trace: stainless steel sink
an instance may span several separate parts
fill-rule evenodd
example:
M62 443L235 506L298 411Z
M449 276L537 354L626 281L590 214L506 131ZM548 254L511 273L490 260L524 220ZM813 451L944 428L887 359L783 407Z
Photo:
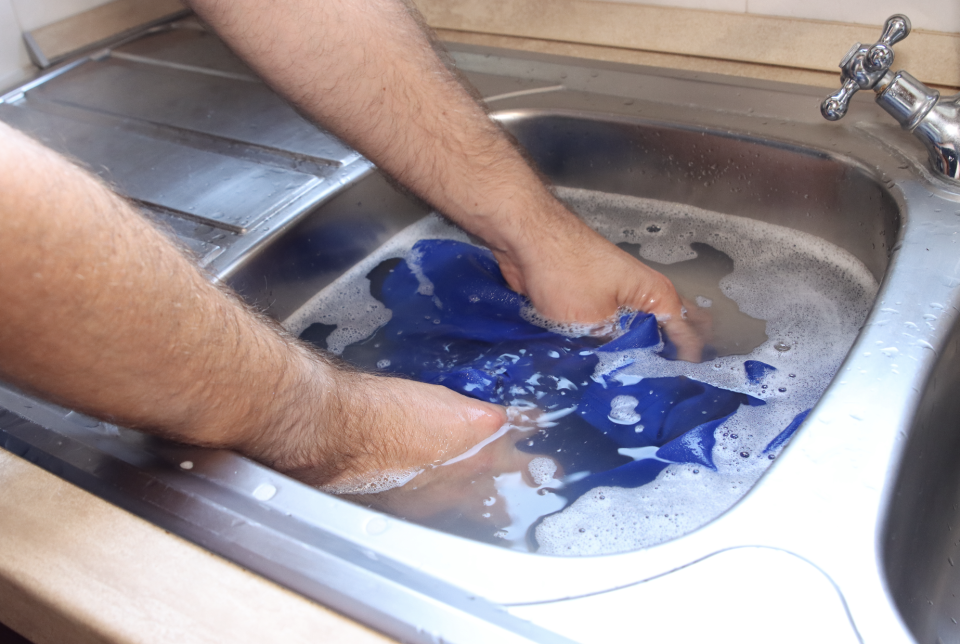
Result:
M895 602L907 624L919 642L960 642L960 555L960 408L960 355L960 327L954 321L949 327L946 342L939 347L932 373L920 399L916 414L905 429L907 436L899 471L892 487L889 510L883 529L883 566Z
M280 583L409 642L604 641L632 636L692 641L708 636L741 641L958 641L960 570L960 438L954 436L957 385L960 191L925 171L925 149L897 130L867 98L841 126L820 120L820 89L465 46L455 46L452 55L503 123L556 185L662 199L756 219L810 233L850 251L882 282L878 299L846 362L800 431L752 491L726 514L689 535L643 550L599 557L559 558L503 550L407 523L320 493L234 454L180 446L109 426L6 389L1 393L0 446ZM177 28L158 32L8 94L0 102L0 118L38 132L80 158L100 127L129 132L131 144L151 138L222 157L287 170L296 198L278 197L264 216L206 213L188 194L166 204L163 190L149 191L125 174L147 210L196 247L208 271L280 320L398 231L426 214L429 209L393 189L366 161L334 142L290 151L290 136L253 140L226 122L215 131L171 111L87 96L77 74L94 86L100 72L120 79L150 65L169 75L193 73L249 85L275 118L281 113L212 37ZM85 136L52 136L53 122L81 121ZM201 72L184 71L184 51L193 53ZM743 612L743 606L766 606L765 617Z
M514 136L553 185L642 197L684 204L781 225L813 234L849 251L881 281L900 227L899 208L887 188L863 165L812 148L715 129L591 111L567 109L561 106L496 110L492 115ZM429 209L389 187L378 174L360 180L272 242L258 254L252 255L225 274L230 285L282 321L321 289L401 229L429 213Z

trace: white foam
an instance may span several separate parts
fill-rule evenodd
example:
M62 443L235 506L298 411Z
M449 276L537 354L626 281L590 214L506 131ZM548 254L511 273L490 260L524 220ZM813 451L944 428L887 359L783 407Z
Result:
M652 546L696 529L734 503L749 487L749 477L714 476L704 485L706 468L684 464L670 466L652 483L636 489L601 487L593 489L560 513L546 517L535 532L541 548L537 552L561 555L580 555L607 554ZM710 496L705 503L702 495L705 490Z
M747 314L765 320L768 340L746 356L730 356L699 364L664 360L648 349L610 354L601 353L595 378L631 362L615 376L622 382L637 383L648 377L685 376L725 389L746 393L769 403L758 407L743 407L715 431L716 445L712 451L716 472L702 465L670 464L653 482L635 489L596 487L560 513L545 518L535 531L540 553L578 555L620 552L654 545L697 529L729 508L751 487L772 461L762 450L801 412L813 406L839 367L865 319L879 286L867 268L849 253L813 235L752 220L661 202L560 188L557 193L603 234L615 242L639 243L641 258L666 264L690 258L689 243L703 242L733 258L734 270L720 281L721 290ZM777 368L758 383L747 382L743 361L756 359ZM659 226L659 232L647 232L647 224L635 226L638 216ZM777 345L790 345L787 351L776 350Z
M462 231L435 214L428 216L403 230L327 287L318 293L281 323L291 333L298 336L309 326L315 323L335 325L336 329L327 337L327 349L338 355L349 345L368 338L391 319L391 312L370 295L370 282L365 276L386 259L406 257L416 242L422 239L449 239L468 242L470 238ZM420 282L420 291L432 293L432 284L413 267L418 265L414 262L408 262Z
M619 328L618 323L620 312L601 322L594 324L566 323L558 322L542 316L533 306L528 304L522 308L520 312L521 318L530 323L554 333L568 337L582 337L587 336L600 337L611 336L615 334Z
M558 468L555 461L546 457L536 457L529 462L528 466L528 470L534 482L538 486L542 486L553 480Z
M642 419L640 414L636 412L636 407L639 403L638 399L632 396L624 395L614 396L610 403L611 409L608 418L616 424L627 425L636 425Z
M347 494L352 495L363 495L380 493L395 488L402 487L425 470L412 467L411 469L393 470L379 472L360 478L351 479L339 483L320 486L319 489L330 494L341 495Z
M766 321L767 340L748 355L729 356L700 364L666 360L656 355L661 347L617 353L597 352L599 363L593 377L598 382L617 368L616 380L633 385L651 377L685 376L729 390L745 393L770 403L759 407L744 406L716 430L712 455L718 471L699 465L671 464L651 483L635 489L595 488L561 512L543 518L535 533L542 553L580 555L619 552L652 545L680 536L710 521L738 501L771 463L763 448L801 412L814 405L840 365L866 317L879 286L867 268L847 252L810 234L753 220L663 202L559 188L558 195L582 215L587 222L615 243L639 244L642 259L668 264L696 258L691 242L705 243L733 259L733 272L721 279L719 288L747 314ZM315 321L337 326L327 344L337 354L348 344L370 337L391 314L370 296L367 274L387 258L406 257L416 241L427 238L469 241L463 232L433 215L401 232L283 322L297 336ZM522 546L526 529L539 517L534 510L557 511L558 495L540 495L516 476L504 474L495 479L499 490L519 509L509 510L514 523L502 533ZM509 423L497 435L506 434L512 424L549 427L561 418L538 414L533 402L517 399ZM567 335L610 333L617 319L597 327L555 325L527 307L522 316L534 323ZM418 472L385 473L375 480L337 492L370 493L404 484ZM749 358L777 367L759 383L748 383L743 364ZM653 449L641 448L625 454L637 458L653 457ZM611 416L636 411L622 400ZM420 279L421 292L430 290L429 280ZM581 473L570 473L565 480L571 482ZM449 462L464 460L466 453Z

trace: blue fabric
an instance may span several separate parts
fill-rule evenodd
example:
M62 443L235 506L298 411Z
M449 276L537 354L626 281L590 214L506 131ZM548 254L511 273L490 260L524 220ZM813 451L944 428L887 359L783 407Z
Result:
M768 444L763 451L764 454L771 454L781 449L797 430L809 414L812 409L807 409L796 416L791 423Z
M402 260L385 277L378 297L392 312L392 319L367 340L347 347L342 357L355 364L447 387L474 398L504 405L535 405L544 412L569 412L557 424L518 444L525 452L545 454L557 460L566 473L584 473L557 492L571 500L598 485L637 487L652 480L669 462L697 464L713 469L714 430L744 405L763 405L762 400L683 377L646 378L635 384L623 384L614 373L593 380L598 354L658 346L662 342L654 316L642 313L623 316L619 322L621 334L614 340L592 337L568 338L531 324L520 317L527 300L508 288L490 251L450 240L423 240L413 248L421 273L433 284L433 293L425 292L408 262ZM619 423L611 417L611 402L619 395L637 399L634 413L640 416L639 422ZM658 447L654 455L636 459L619 453L622 448ZM774 368L752 360L747 376L761 378Z
M748 360L743 363L748 381L752 384L761 384L768 374L776 371L776 368L768 364L754 360Z

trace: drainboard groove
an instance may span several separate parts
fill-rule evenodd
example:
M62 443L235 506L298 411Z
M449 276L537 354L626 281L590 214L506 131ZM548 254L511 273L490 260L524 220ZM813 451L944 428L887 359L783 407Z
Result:
M30 93L26 101L17 107L64 117L81 122L113 129L117 128L198 150L215 153L246 161L326 178L360 155L355 153L338 160L305 155L276 147L271 147L167 124L162 124L128 115L123 115L55 98L50 98Z

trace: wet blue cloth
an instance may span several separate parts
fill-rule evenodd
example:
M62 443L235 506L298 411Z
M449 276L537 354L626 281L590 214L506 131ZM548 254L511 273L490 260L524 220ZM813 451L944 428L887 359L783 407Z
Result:
M768 374L776 371L775 367L759 361L753 360L748 360L744 362L744 366L748 382L752 384L761 384Z
M799 413L783 431L782 431L767 445L763 451L764 454L772 454L778 452L789 440L801 425L812 410L808 409Z
M763 405L762 400L683 377L656 377L625 385L614 373L593 379L598 354L657 347L662 342L654 316L641 313L626 315L619 322L622 333L614 340L592 337L568 338L525 321L520 313L528 300L509 289L490 251L450 240L423 240L412 249L420 272L432 286L419 279L406 260L397 264L383 280L378 297L392 312L392 319L367 340L347 347L342 356L353 364L448 387L473 398L505 405L535 405L544 412L566 413L556 424L517 446L527 452L545 454L557 460L566 473L586 473L556 492L571 500L600 484L633 488L651 481L669 462L698 464L716 470L713 460L714 430L744 405ZM612 417L611 406L617 396L636 398L636 406L627 398L626 416ZM758 378L773 368L758 362L746 370ZM637 457L621 454L622 449L656 447Z

